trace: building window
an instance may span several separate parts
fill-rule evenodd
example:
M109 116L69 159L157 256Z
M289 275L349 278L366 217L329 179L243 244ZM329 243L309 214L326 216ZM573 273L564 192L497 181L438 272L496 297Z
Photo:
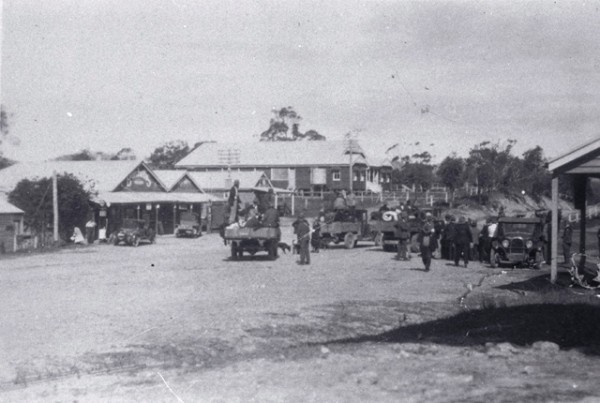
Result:
M363 171L354 171L353 176L353 181L358 182L364 182L365 180L365 172Z
M278 181L287 181L288 179L288 174L289 172L287 168L272 168L271 171L271 180Z
M332 170L332 180L335 181L341 181L341 174L340 170Z

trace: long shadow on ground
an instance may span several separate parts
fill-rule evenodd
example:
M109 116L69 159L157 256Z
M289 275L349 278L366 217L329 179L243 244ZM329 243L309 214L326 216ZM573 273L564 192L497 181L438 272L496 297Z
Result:
M347 344L369 342L405 343L426 342L455 346L469 346L484 345L489 342L497 343L506 342L524 346L539 341L551 341L563 348L580 348L587 354L600 355L600 307L581 303L575 304L533 304L509 307L491 308L465 312L446 318L418 324L401 327L376 335L330 341L330 344Z
M525 294L543 296L544 301L535 301L515 306L497 306L485 307L485 300L481 309L466 311L444 318L421 323L403 326L376 335L342 339L329 342L345 344L368 342L406 343L425 342L456 346L473 346L504 342L525 346L538 341L552 341L564 349L577 348L588 354L600 355L600 303L594 290L568 288L570 281L569 273L559 273L556 283L552 285L549 274L539 275L520 282L515 282L497 287L502 290L519 291Z

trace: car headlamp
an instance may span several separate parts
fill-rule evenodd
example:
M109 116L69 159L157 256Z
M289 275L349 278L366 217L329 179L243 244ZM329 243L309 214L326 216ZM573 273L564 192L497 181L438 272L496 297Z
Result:
M525 245L526 245L527 248L530 249L533 247L533 241L531 240L527 240Z
M504 248L508 248L510 244L508 239L506 239L502 241L502 245Z

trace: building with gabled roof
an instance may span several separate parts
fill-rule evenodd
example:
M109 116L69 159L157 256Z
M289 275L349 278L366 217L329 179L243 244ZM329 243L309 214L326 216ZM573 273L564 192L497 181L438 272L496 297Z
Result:
M354 190L367 191L367 181L371 178L378 183L385 183L386 178L391 181L391 167L370 166L363 150L357 142L353 140L350 148L347 142L341 141L294 141L235 143L205 143L195 149L174 166L179 169L186 169L190 171L205 171L210 172L231 170L233 172L264 171L274 187L305 192L315 192L353 188ZM350 169L352 164L352 176Z
M73 175L83 183L87 190L94 192L113 191L120 185L124 178L141 164L139 161L55 161L33 162L20 162L0 170L0 193L7 193L11 191L16 187L17 183L23 179L32 179L50 177L54 171L58 174L68 173Z
M174 186L180 183L186 177L186 173L181 171L154 171L145 162L135 161L45 161L47 162L18 163L10 167L0 170L0 192L7 194L14 189L20 180L49 177L55 172L59 174L71 174L81 181L85 188L92 193L91 202L95 209L95 218L99 228L106 228L108 234L116 230L124 219L129 218L144 219L160 233L173 233L177 224L181 210L192 210L200 216L206 216L207 205L212 202L223 201L220 197L206 193L197 187L184 191L173 191Z

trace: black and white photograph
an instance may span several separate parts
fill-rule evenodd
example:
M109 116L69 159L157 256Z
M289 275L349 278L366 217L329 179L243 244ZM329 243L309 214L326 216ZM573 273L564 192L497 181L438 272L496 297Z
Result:
M348 403L377 402L600 402L600 177L600 1L432 0L0 0L0 402Z

